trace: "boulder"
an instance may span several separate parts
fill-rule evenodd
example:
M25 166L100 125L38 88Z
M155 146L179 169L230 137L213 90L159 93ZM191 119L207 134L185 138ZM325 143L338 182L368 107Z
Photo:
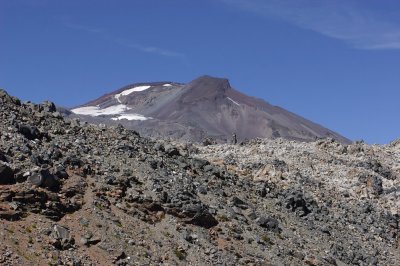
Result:
M14 174L13 170L8 166L4 164L0 164L0 185L4 185L13 184L15 183Z
M282 231L279 227L279 223L277 219L269 217L262 216L256 220L256 223L260 226L267 229L268 231L272 231L273 232L278 233Z
M18 132L25 136L28 140L40 139L42 135L40 131L39 131L37 127L32 126L28 125L20 125L18 129Z
M27 181L34 185L38 186L42 185L43 181L43 180L42 176L38 173L35 173L31 175L27 178Z
M172 157L173 156L180 156L180 154L179 150L175 147L169 144L165 146L165 152L168 156Z
M210 228L215 226L218 225L218 221L210 214L207 207L199 204L200 205L189 205L185 207L185 213L191 218L186 221L186 223L195 225L206 228Z
M52 243L54 247L61 250L65 250L70 248L74 245L75 241L70 235L70 230L67 228L56 224L53 227L51 235L52 239Z
M204 211L197 213L193 218L186 222L189 224L191 224L206 228L208 229L218 225L218 221L207 211Z
M37 172L39 173L34 173L27 178L27 181L33 184L33 185L45 187L53 190L58 188L60 184L59 178L51 174L48 169L44 169Z
M296 212L298 209L299 211L300 216L307 216L312 211L308 208L307 204L308 205L302 193L296 191L296 192L291 193L286 199L286 208L291 209L291 211Z
M55 104L52 102L48 101L44 101L41 105L42 106L44 111L46 112L50 112L52 113L57 111L56 108Z

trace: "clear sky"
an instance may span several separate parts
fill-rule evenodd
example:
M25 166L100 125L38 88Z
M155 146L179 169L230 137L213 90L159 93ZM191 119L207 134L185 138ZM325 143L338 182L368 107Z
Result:
M48 99L60 105L72 107L131 83L151 81L168 81L187 82L203 74L229 78L233 87L250 95L264 99L332 129L353 140L362 139L370 143L387 143L400 137L400 1L394 0L155 0L0 0L0 86L13 95L36 102Z

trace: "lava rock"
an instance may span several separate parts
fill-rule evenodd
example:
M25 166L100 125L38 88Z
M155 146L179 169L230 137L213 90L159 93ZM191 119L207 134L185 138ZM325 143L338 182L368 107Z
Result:
M56 112L56 107L54 103L49 101L45 101L40 105L42 106L44 111L47 112L52 112L50 113Z
M84 163L83 162L83 161L75 156L67 156L63 161L63 165L69 165L77 167L82 167Z
M13 184L15 183L14 174L13 170L8 166L4 164L0 164L0 185L4 185Z
M7 159L4 153L0 150L0 161L5 162L7 162Z
M197 187L197 192L201 194L206 195L207 193L207 188L204 186L201 186Z
M279 227L279 223L277 219L269 217L262 216L256 220L256 223L260 226L267 229L268 231L272 231L273 232L278 233L282 231Z
M91 234L86 234L82 236L81 235L80 243L89 247L90 246L98 244L98 243L102 241L101 240L100 238L93 237L93 235Z
M53 171L54 175L58 177L60 179L67 179L69 176L67 172L66 171L65 167L61 166L58 166L54 167Z
M372 176L367 179L367 186L373 194L379 195L383 193L383 191L382 180L378 177L376 176Z
M70 231L68 228L58 225L54 225L53 228L51 235L52 239L53 237L52 245L58 249L63 250L71 248L74 245L75 241L70 235Z
M43 181L43 180L42 176L38 173L35 173L31 175L27 178L28 179L26 180L34 185L38 186L42 185Z
M206 207L201 205L195 205L193 206L186 206L185 211L186 212L188 216L192 216L188 221L187 219L186 223L195 225L209 229L217 225L218 225L218 221L211 215Z
M60 183L58 178L50 173L48 169L43 169L38 172L33 174L27 178L27 181L37 186L40 186L48 188L54 190L59 188Z
M52 151L51 155L51 159L56 160L60 160L58 159L62 158L62 152L58 149L54 149L56 150Z
M32 126L28 125L20 125L18 129L18 132L25 136L27 139L32 140L36 139L40 139L42 135L40 131L39 131L37 127Z
M165 152L168 156L172 157L173 156L180 156L180 154L179 150L175 147L171 145L166 145L165 148Z
M311 210L308 208L307 203L303 196L300 192L295 192L293 193L287 197L287 201L286 208L290 209L294 212L299 209L303 213L300 213L300 216L307 216L310 212L311 214Z
M70 237L70 232L68 228L58 225L54 225L53 230L53 237L57 239L69 239Z
M242 209L246 209L248 208L248 204L246 202L235 196L235 197L232 198L232 204L237 207Z
M113 176L106 176L104 179L106 184L111 185L115 185L116 183L116 178Z
M205 166L209 164L209 162L203 159L193 158L192 163L192 167L196 169L201 169Z
M207 211L204 211L200 213L195 215L191 220L186 223L191 224L206 228L208 229L218 225L218 221Z
M157 143L154 145L154 149L157 151L164 152L165 150L165 149L162 143Z

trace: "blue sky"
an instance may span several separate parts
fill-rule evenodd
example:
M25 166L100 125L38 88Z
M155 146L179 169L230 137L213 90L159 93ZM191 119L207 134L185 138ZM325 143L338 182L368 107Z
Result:
M39 102L47 98L62 106L75 106L130 83L148 81L170 81L187 82L203 74L229 78L232 86L250 95L264 99L332 129L353 140L362 139L370 143L387 143L400 137L400 9L400 2L396 0L210 0L130 0L0 0L0 87L23 99Z

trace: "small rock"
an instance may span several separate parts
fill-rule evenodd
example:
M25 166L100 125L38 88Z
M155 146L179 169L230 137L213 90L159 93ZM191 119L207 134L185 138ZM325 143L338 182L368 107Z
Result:
M278 233L282 231L279 227L279 223L277 219L269 217L262 216L256 220L256 223L260 226L267 229L268 230L273 232Z
M248 208L248 204L246 202L235 196L235 197L232 198L232 204L237 207L242 209L246 209Z
M75 242L74 239L70 236L70 232L68 228L58 225L54 225L51 235L53 239L52 243L54 247L61 250L71 249Z
M206 187L202 186L201 186L197 187L198 194L199 193L204 195L207 194L207 190Z

